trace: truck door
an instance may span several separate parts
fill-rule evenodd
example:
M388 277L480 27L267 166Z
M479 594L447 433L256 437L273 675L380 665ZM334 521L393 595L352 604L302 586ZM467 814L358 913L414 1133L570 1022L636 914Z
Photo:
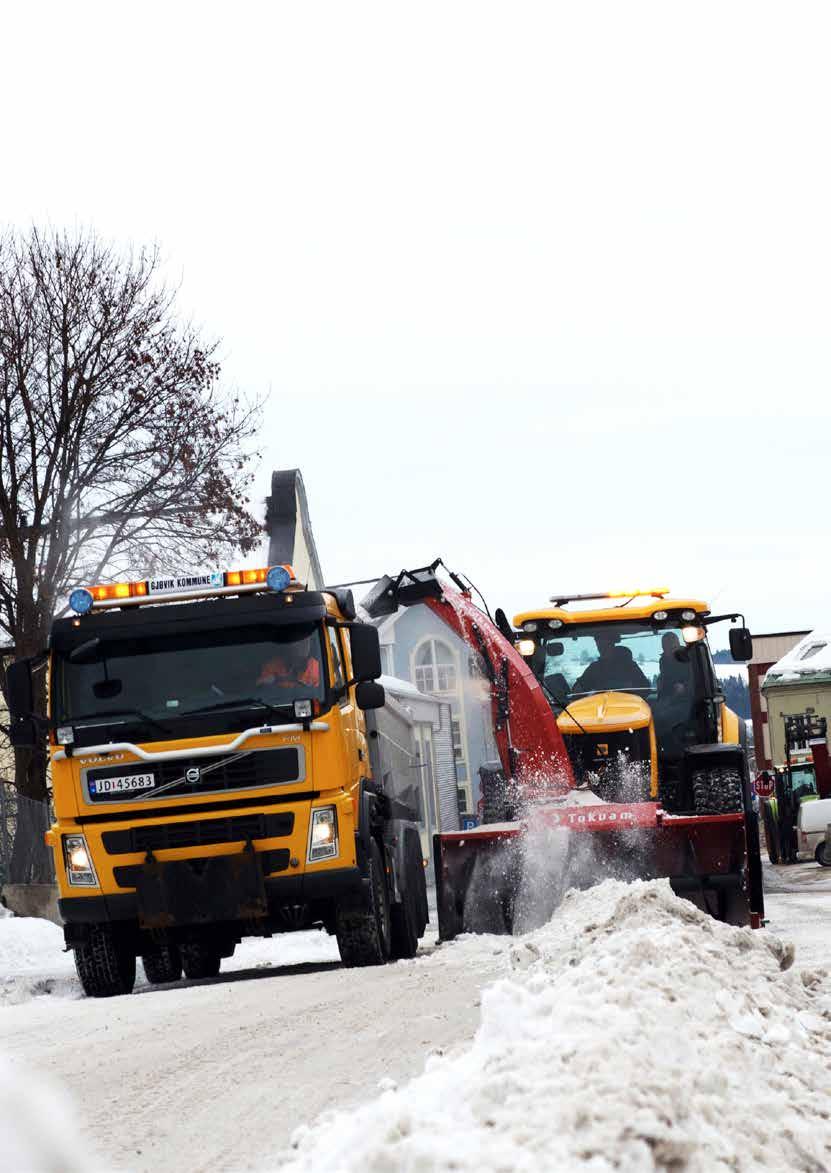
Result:
M345 654L344 639L345 632L332 624L327 624L327 630L335 689L343 689L338 703L346 757L346 775L345 784L357 795L357 788L360 778L369 775L366 740L360 715L354 700L354 687L348 688L344 687L352 669Z

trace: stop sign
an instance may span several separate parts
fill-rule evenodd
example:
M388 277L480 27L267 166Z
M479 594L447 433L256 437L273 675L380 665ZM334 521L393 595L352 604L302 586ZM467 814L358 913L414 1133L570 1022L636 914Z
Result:
M772 775L765 771L756 776L753 784L754 790L758 797L763 798L769 798L773 796L775 789L774 779Z

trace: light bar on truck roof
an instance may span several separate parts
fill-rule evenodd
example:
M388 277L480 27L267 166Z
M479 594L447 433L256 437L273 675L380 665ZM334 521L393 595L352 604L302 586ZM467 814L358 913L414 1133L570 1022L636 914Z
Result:
M670 593L670 588L666 587L661 588L624 590L598 593L564 594L552 596L549 601L560 607L567 602L623 598L649 597L662 598Z
M77 588L70 593L69 607L79 615L95 609L151 603L173 598L186 599L245 593L267 590L280 592L297 583L293 568L287 564L268 567L227 571L217 571L200 574L160 576L155 578L130 582L119 582Z

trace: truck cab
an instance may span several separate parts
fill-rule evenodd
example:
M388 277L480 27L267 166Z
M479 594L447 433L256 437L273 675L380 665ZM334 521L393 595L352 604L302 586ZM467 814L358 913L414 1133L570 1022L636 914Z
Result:
M708 645L706 628L715 620L703 600L668 597L665 590L553 598L555 606L515 616L516 644L544 689L565 739L576 778L608 802L660 801L666 810L742 809L743 771L732 770L732 782L727 788L720 773L716 785L711 774L724 766L722 747L743 745L744 730L737 716L725 704ZM578 600L594 604L587 609L575 609L565 605ZM594 601L609 600L601 608Z
M42 665L48 673L50 751L55 822L47 836L54 851L65 934L87 994L107 995L131 990L138 955L150 980L213 976L242 937L318 927L336 935L345 965L375 964L414 953L428 918L422 856L417 827L372 774L372 711L384 704L377 630L357 621L351 591L303 589L288 566L80 587L70 597L75 616L55 620L45 657L13 666L14 733L19 745L35 737L25 678Z

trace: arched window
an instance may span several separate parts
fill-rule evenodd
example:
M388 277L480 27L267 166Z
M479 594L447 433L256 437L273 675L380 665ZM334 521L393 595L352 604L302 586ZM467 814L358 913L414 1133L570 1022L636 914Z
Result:
M451 648L441 640L428 639L418 649L415 656L415 684L421 691L438 694L456 691L457 683L456 664Z

